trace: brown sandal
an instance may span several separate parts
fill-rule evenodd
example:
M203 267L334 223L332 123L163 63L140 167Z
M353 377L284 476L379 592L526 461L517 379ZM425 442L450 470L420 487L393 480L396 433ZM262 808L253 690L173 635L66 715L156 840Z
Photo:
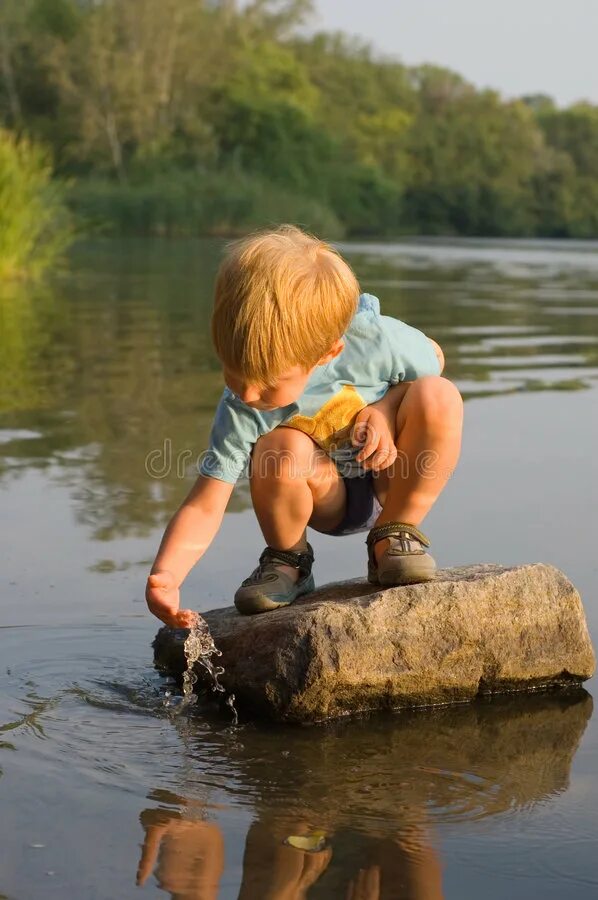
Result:
M433 557L426 551L430 544L428 538L413 525L399 522L390 522L373 528L369 533L366 541L368 549L368 579L370 583L388 586L395 586L425 582L433 579L437 568ZM377 542L388 538L389 546L378 563L374 553L374 547Z

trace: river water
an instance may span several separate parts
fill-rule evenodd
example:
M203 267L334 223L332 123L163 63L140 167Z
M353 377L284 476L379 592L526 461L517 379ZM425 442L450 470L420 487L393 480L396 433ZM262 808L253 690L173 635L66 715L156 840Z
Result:
M195 459L205 445L221 381L209 340L210 293L221 247L217 242L106 241L77 247L67 267L42 286L4 286L0 300L0 524L4 563L0 575L0 896L14 900L151 897L242 900L478 900L588 900L598 895L598 730L589 693L511 698L461 707L298 729L231 724L230 715L198 705L179 714L168 698L174 688L154 671L150 644L159 624L146 612L143 584L165 522L190 486ZM384 310L420 327L444 346L448 372L466 396L466 438L460 468L426 523L439 564L549 562L562 568L582 592L594 640L598 637L598 466L598 244L462 241L345 245L365 289L380 296ZM184 604L200 611L229 603L263 547L244 487L239 487L214 545L185 584ZM329 538L314 534L317 582L364 574L366 558L363 537Z

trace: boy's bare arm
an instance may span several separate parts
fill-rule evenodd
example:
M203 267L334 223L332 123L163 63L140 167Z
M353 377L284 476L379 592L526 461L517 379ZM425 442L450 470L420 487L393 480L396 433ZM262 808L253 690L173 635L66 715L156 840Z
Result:
M179 589L187 574L201 557L210 544L219 528L234 486L226 482L200 475L190 492L167 526L146 587L146 600L152 613L171 627L189 627L193 622L194 615L188 610L179 611L180 596Z
M443 371L445 366L445 359L443 351L439 344L431 338L427 338L433 346L440 365L440 375Z

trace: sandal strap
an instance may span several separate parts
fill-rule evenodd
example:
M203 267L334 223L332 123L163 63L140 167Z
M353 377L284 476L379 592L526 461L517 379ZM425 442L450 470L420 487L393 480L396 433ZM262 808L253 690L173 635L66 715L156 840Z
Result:
M430 540L416 527L407 523L395 522L389 522L382 525L372 528L368 534L366 541L368 548L373 548L374 543L391 536L397 536L405 533L416 539L425 547L430 547Z
M305 576L311 574L312 566L314 562L314 554L313 549L308 542L306 550L302 551L280 550L267 546L259 558L260 567L269 563L281 563L299 569L300 575Z

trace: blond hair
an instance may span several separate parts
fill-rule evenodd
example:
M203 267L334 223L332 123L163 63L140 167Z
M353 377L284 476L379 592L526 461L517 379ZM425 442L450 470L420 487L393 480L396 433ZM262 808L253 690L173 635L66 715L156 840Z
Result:
M212 322L212 336L216 351L223 365L252 385L263 387L272 386L280 375L297 365L307 370L316 365L345 331L356 311L360 287L350 267L332 247L295 227L286 225L274 230L256 234L230 245L217 277Z

